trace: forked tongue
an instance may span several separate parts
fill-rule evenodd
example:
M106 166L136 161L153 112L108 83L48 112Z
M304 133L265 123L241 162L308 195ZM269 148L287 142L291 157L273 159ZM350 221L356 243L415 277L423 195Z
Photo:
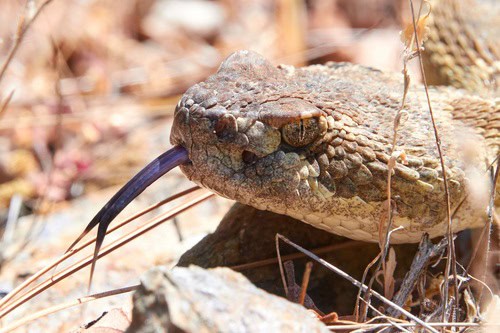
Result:
M103 242L108 227L117 215L134 199L159 178L175 167L182 164L189 162L188 154L186 149L180 146L175 146L159 156L140 171L111 198L94 217L79 236L66 251L66 253L72 250L77 243L84 237L95 227L99 224L93 258L91 265L91 270L89 284L89 290L92 279L98 254Z

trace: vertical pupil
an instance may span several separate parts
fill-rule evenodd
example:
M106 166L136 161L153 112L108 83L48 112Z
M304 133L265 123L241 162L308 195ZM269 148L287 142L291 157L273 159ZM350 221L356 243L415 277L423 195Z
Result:
M282 136L286 143L295 147L302 147L313 142L317 138L320 133L319 130L320 130L317 119L311 118L304 119L298 119L294 121L287 124L281 128Z

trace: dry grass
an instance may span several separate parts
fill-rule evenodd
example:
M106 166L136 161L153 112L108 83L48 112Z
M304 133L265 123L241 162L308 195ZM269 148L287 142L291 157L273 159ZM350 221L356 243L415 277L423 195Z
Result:
M67 253L35 274L24 283L14 290L0 301L0 319L45 290L71 275L79 271L93 262L93 255L89 255L79 260L75 263L52 275L41 282L30 288L27 288L38 279L85 248L95 244L96 238L93 238L72 251ZM98 255L97 260L123 246L138 237L160 225L164 222L173 218L177 215L195 205L213 196L213 194L198 188L193 188L181 194L183 200L177 205L173 207L164 213L147 221L141 226L121 237L112 243L102 248ZM136 214L108 230L107 234L111 233L121 228L128 223L145 214L173 200L177 199L180 195L176 195L167 199ZM48 314L54 312L51 310L40 312L43 314ZM85 301L90 301L98 298L87 296L93 299L88 299ZM15 323L8 327L19 327ZM39 318L37 315L33 320ZM195 191L196 193L188 194Z

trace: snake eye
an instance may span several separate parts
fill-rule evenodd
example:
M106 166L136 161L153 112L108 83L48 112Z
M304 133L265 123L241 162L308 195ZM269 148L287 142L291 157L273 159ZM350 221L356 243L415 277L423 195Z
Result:
M311 143L320 135L325 131L326 120L322 117L317 118L311 118L301 119L284 125L281 130L282 134L282 138L286 141L285 142L294 147L302 147Z

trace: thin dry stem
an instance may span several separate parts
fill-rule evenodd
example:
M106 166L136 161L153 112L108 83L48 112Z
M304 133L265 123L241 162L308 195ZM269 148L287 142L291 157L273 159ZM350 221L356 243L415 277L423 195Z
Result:
M362 289L360 288L359 287L354 308L354 311L355 319L358 323L360 320L359 315L361 311L361 306L360 301L365 301L365 300L361 298ZM363 273L363 275L361 281L362 285L365 282L369 271L375 264L379 259L381 255L380 251L379 253L366 267ZM365 321L367 313L366 312L364 307L363 312L363 317L361 321Z
M340 269L321 258L317 256L313 253L294 243L284 236L280 234L276 234L276 239L278 243L280 239L289 245L302 252L312 259L324 266L338 275L352 283L355 287L362 288L363 291L367 291L368 287L355 279ZM373 290L371 292L373 296L374 296L389 307L396 309L402 313L406 316L433 333L438 333L438 331L433 328L426 323L422 320L408 311L389 300L377 292Z
M23 40L26 34L26 33L34 22L39 16L45 7L54 0L47 0L39 6L35 12L32 18L27 22L24 21L24 14L21 18L18 28L17 32L14 38L14 43L8 54L6 59L0 70L0 81L2 80L9 65L13 59Z
M379 258L379 259L378 263L376 260L372 261L373 263L377 263L377 266L375 270L375 274L373 274L370 280L368 285L368 289L366 290L365 295L363 300L366 300L369 305L369 300L371 296L371 293L372 287L376 277L376 273L380 270L381 266L385 264L385 258L383 259L381 258L384 252L381 250L380 254L375 258ZM386 243L389 244L392 233L400 230L404 228L400 226L396 228L388 231ZM368 309L365 307L363 312L362 321L366 320L367 312ZM358 295L360 295L361 291L360 291ZM363 277L366 278L366 276ZM384 278L385 280L385 275Z
M229 266L232 270L241 272L250 269L258 268L264 266L278 263L279 259L280 258L276 257L256 261L244 264ZM361 242L352 240L354 241L347 241L339 244L335 244L321 247L310 251L318 255L335 251L347 248L351 248L362 244ZM303 253L298 252L298 253L291 254L282 256L281 259L284 261L294 260L306 257Z
M150 220L140 227L121 237L107 246L103 248L99 254L97 260L104 256L105 256L143 234L191 207L215 195L205 190L197 196L189 201L179 204L168 211ZM17 299L3 309L0 313L0 318L2 318L9 313L18 307L48 288L65 278L87 266L93 261L93 255L88 255L83 259L70 266L52 277L42 282L18 299Z
M386 315L385 315L375 308L374 306L362 299L362 301L366 304L367 308L371 308L373 312L377 313L379 318L384 318L382 319L387 320L388 324L389 324L394 327L399 329L400 332L404 332L409 333L411 332L407 330L398 323L396 322L397 318L392 318ZM396 321L394 321L391 319L395 319ZM382 330L381 330L380 333L384 331Z
M307 262L303 276L300 292L298 302L299 304L304 305L307 289L309 282L311 271L313 266L312 262Z
M14 94L14 90L12 90L7 97L0 107L0 120L4 115L6 110Z
M387 254L389 249L390 237L393 221L392 194L392 174L400 154L395 154L398 136L398 131L401 121L401 120L405 113L404 109L410 84L410 78L407 66L409 58L405 56L403 63L403 71L402 71L404 80L403 93L401 104L394 119L393 136L390 153L391 158L387 163L388 167L387 188L387 224L384 235L384 219L380 219L379 230L379 246L381 250L380 256L377 257L381 259L380 260L375 271L376 273L382 267L384 277L384 281L387 272L385 263ZM371 288L373 281L373 277L370 282L369 287ZM356 308L356 317L359 315L358 308ZM363 318L366 318L366 311L364 311ZM422 2L419 11L419 16L422 8ZM413 42L413 34L410 44L410 46ZM418 34L415 29L414 35ZM370 297L369 291L367 296ZM360 303L356 302L357 306Z
M484 258L484 269L482 273L481 280L485 282L488 269L489 253L489 248L491 240L491 233L494 216L495 203L496 193L496 186L500 171L500 163L497 162L497 164L492 181L492 187L490 197L490 201L488 207L488 221L486 225L485 225L481 234L481 237L477 244L480 244L484 235L486 234ZM480 303L482 298L484 289L482 283L481 285L478 298Z
M279 245L279 234L276 234L275 237L276 252L277 254L278 264L280 272L280 274L285 293L286 298L289 299L288 286L286 281L282 258Z
M113 296L130 292L135 291L140 285L138 284L130 286L112 290L83 297L77 299L73 301L68 302L51 307L45 309L34 313L10 324L0 329L0 333L5 333L13 331L15 329L35 320L46 316L65 309L107 297Z
M359 329L368 330L372 331L373 330L392 327L394 323L376 323L372 324L362 323L363 324L345 325L332 325L326 326L330 329L342 331L345 330L352 330ZM489 324L467 323L426 323L431 327L441 328L442 327L460 327L464 328L483 327L499 327L499 324ZM399 326L403 327L416 328L419 326L415 323L400 323Z
M458 283L457 279L456 264L451 215L451 207L448 182L441 145L440 135L436 123L430 100L429 91L422 59L419 38L417 31L413 2L412 0L409 0L412 17L412 22L415 34L416 51L418 56L420 68L430 115L441 167L442 171L445 195L447 220L448 222L447 228L448 248L448 252L445 271L445 276L448 277L451 269L453 271L454 287L454 296L456 301L458 301L458 291L456 287ZM448 279L445 278L446 282L444 290L443 311L443 316L442 321L445 322L447 321L445 308L447 303L448 295L448 287L449 289Z
M4 308L14 297L36 280L52 269L56 268L60 263L81 251L85 248L95 243L96 238L94 237L79 247L65 254L33 275L0 300L0 310ZM198 186L196 186L169 197L157 203L152 205L128 218L108 230L106 234L107 235L115 231L129 223L153 210L170 202L200 189Z

